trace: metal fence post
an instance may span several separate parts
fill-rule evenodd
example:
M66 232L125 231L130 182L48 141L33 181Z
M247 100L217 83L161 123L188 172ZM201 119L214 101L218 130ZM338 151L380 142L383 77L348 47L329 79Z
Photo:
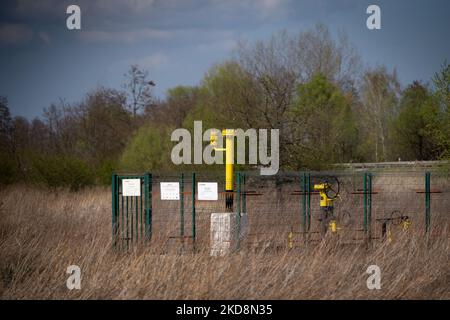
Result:
M307 217L308 221L307 225L307 229L308 233L310 231L311 223L311 175L312 174L308 173L307 178Z
M307 228L306 213L306 174L304 171L301 175L300 191L302 198L302 229L303 233L306 233Z
M196 196L195 198L196 190L196 175L194 171L192 174L192 188L191 186L192 192L192 234L193 242L195 242L196 236L196 209L195 204Z
M243 183L242 200L243 204L242 205L242 212L245 214L247 214L247 206L246 199L247 201L246 194L246 176L245 172L242 176Z
M117 209L118 211L117 205L118 205L117 201L118 197L117 182L117 175L113 173L112 178L112 236L113 244L114 248L116 246L117 236Z
M368 173L368 214L367 218L368 222L368 230L369 240L371 237L371 226L372 218L371 220L372 214L372 174L370 173Z
M236 216L237 228L237 248L239 248L240 244L240 236L241 210L241 174L242 173L238 172L236 182L237 180L237 212Z
M363 208L364 216L363 220L364 226L364 231L366 235L368 230L367 225L367 172L364 173L363 184Z
M427 234L428 232L430 227L431 217L431 207L430 202L431 204L431 199L430 184L431 176L430 172L426 172L425 175L425 230Z
M145 216L145 238L147 241L151 239L152 227L152 174L147 173L144 177L144 194Z
M180 235L182 239L184 236L184 173L181 173L180 186Z

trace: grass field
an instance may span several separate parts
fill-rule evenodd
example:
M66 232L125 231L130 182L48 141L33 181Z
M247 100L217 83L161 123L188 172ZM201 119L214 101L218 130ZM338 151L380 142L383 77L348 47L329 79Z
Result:
M433 225L440 225L439 233L427 238L420 228L407 233L398 233L392 243L378 241L367 247L363 244L345 245L331 237L322 242L274 252L244 250L222 258L209 257L208 251L160 254L156 249L164 244L155 241L146 247L134 248L127 253L111 250L111 196L109 188L94 188L75 193L64 191L48 191L25 186L12 186L0 191L0 299L285 299L450 299L450 237L448 223L433 221ZM81 290L68 290L66 286L66 268L71 265L79 265L82 273ZM381 290L368 290L366 284L367 277L366 268L374 263L382 269Z

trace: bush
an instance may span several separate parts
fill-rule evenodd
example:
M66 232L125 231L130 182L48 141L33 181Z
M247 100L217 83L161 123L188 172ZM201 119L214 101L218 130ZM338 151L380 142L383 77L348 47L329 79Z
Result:
M31 172L30 176L32 181L39 184L43 184L50 188L67 187L72 191L76 191L84 187L94 184L94 176L92 170L84 161L67 156L47 156L35 155L31 161Z
M128 145L123 154L120 163L122 170L128 171L141 172L158 170L159 171L173 168L170 156L173 143L170 141L171 131L167 128L163 129L149 126L145 126L140 128L132 140Z
M16 181L18 177L18 168L16 162L9 156L5 153L1 154L0 155L0 185L5 185L10 184Z
M111 183L111 177L117 166L116 162L112 160L104 160L96 170L97 183L103 185L110 185Z

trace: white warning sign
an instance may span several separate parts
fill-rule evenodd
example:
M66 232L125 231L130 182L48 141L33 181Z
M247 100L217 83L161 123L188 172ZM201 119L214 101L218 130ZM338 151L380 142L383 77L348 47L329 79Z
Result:
M160 185L161 200L180 200L180 187L178 182L161 182Z
M141 196L141 179L122 179L122 196Z
M199 182L198 185L198 200L217 201L218 199L218 184L215 182Z

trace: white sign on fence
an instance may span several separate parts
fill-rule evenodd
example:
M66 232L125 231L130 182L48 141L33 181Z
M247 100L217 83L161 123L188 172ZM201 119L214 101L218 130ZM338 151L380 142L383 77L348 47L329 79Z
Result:
M122 196L141 196L141 179L122 179Z
M180 200L180 187L178 182L161 182L160 185L161 200Z
M198 185L198 200L217 201L218 199L218 184L215 182L199 182Z

